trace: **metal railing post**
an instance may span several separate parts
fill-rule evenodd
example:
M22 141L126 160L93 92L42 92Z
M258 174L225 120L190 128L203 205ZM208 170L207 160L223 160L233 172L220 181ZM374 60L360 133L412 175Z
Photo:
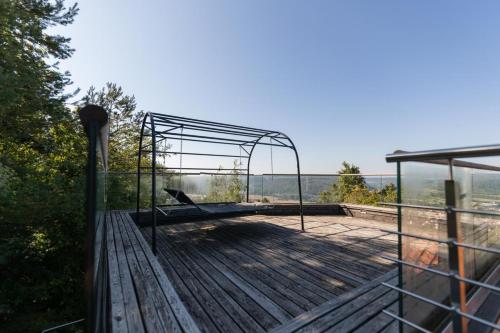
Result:
M451 306L455 309L465 313L467 309L466 302L466 287L464 282L457 279L454 276L464 277L464 265L463 248L456 245L457 242L462 243L460 226L458 224L457 214L454 209L456 206L456 185L453 179L445 180L445 199L447 208L446 212L448 244L448 251L449 271L453 276L449 277L450 287L450 296ZM456 333L467 333L467 319L455 312L452 312L453 331Z
M261 178L261 202L265 201L264 200L264 175L262 175Z
M151 161L152 169L152 204L151 202L152 208L151 216L152 220L152 251L155 256L157 255L156 231L157 221L157 211L156 180L156 138L154 117L150 116L151 133L152 157L152 163Z
M97 153L99 136L104 134L100 130L107 124L108 120L107 114L103 108L95 105L88 105L81 109L79 114L81 122L85 129L88 139L86 178L85 207L86 215L86 234L85 247L86 251L85 268L85 292L87 320L85 320L87 332L94 331L96 324L96 315L94 310L96 305L96 299L94 275L95 271L95 256L97 197ZM103 165L107 166L107 159L106 152L102 151L103 155ZM101 143L105 140L108 138L101 138Z
M87 125L88 145L87 175L86 180L86 218L87 222L86 235L86 246L85 283L85 287L87 302L87 322L86 320L87 331L91 331L93 328L95 323L93 309L93 305L95 300L94 295L94 256L95 231L96 219L95 215L96 209L96 192L97 174L96 165L97 157L96 157L98 124L97 122L93 122Z
M398 238L398 259L400 262L403 260L402 251L402 235L401 237L402 229L402 210L401 206L398 206L397 209ZM398 205L402 204L401 179L401 163L397 161L397 180L396 178L397 186L397 201ZM403 289L403 267L401 263L398 263L398 287ZM403 318L403 297L402 293L399 293L398 302L398 307L399 317ZM398 322L398 328L400 333L404 332L403 331L403 326L401 322Z
M479 209L458 207L463 205L457 200L463 195L460 191L459 184L454 181L454 171L455 167L475 170L500 171L500 167L455 159L462 158L500 156L500 145L482 146L413 152L398 151L385 157L387 162L398 162L398 204L388 204L398 208L398 251L401 255L402 236L448 245L448 271L432 268L433 264L423 265L384 256L382 257L398 263L400 273L402 265L447 278L449 282L449 292L443 296L449 299L450 305L442 303L445 299L437 300L385 283L383 285L410 297L434 306L441 314L445 311L449 314L444 321L437 323L437 327L432 328L443 332L468 333L469 324L479 324L500 332L500 328L494 315L486 319L477 315L479 307L485 304L495 307L497 300L484 299L485 294L477 290L471 289L471 298L467 300L467 286L483 288L494 293L500 293L495 277L499 269L497 261L491 261L492 266L486 261L483 266L488 270L479 276L477 272L471 272L472 276L466 278L464 250L468 249L495 254L500 254L500 250L496 247L476 245L474 240L471 245L463 239L463 228L469 225L469 221L460 222L460 214L473 214L495 218L500 216L499 212ZM406 204L401 204L401 193L400 162L420 162L438 165L449 166L449 178L444 181L445 188L445 206ZM445 239L428 237L419 233L401 232L401 208L416 209L426 211L440 211L446 213L447 234ZM401 309L401 297L399 316L388 310L383 310L384 313L400 322L400 331L403 324L423 332L432 332L426 327L420 325L429 325L433 319L439 319L441 315L434 311L427 313L425 318L416 318L420 322L413 322L405 318ZM407 309L406 315L411 315L411 311L419 309ZM399 285L403 282L400 275ZM429 280L425 283L434 283ZM426 288L422 284L421 289Z

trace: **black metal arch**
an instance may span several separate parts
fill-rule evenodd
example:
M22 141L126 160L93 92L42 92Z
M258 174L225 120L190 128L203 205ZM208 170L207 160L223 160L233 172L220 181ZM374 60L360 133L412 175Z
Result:
M230 169L218 169L202 167L189 167L157 166L157 155L179 155L181 160L183 155L208 156L224 158L228 157L235 158L247 158L247 169L238 169L238 172L244 171L243 175L246 175L246 201L249 202L250 163L255 147L259 145L292 149L295 153L297 168L297 176L299 195L299 209L302 230L304 231L303 209L300 164L297 150L292 140L282 132L201 120L149 112L143 118L141 129L138 155L137 172L137 196L136 219L139 220L140 196L140 182L143 169L149 169L152 179L151 215L152 221L152 244L153 252L156 253L156 226L157 220L156 175L157 169L166 169L179 170L182 175L183 170L194 170L199 172ZM240 155L209 153L204 151L164 151L157 149L157 144L168 140L207 143L216 145L235 146L240 147ZM144 154L151 154L151 166L143 166L141 161ZM270 138L270 143L261 141L265 138ZM150 138L149 142L145 142L145 137ZM246 153L245 157L241 155L242 150Z

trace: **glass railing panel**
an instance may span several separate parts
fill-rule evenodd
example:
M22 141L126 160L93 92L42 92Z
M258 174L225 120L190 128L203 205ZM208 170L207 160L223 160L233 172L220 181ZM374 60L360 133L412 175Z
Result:
M387 185L392 184L396 185L396 176L390 175L366 175L368 176L363 176L367 185L368 189L373 190L380 190L384 189Z
M265 186L264 179L265 177L262 175L251 175L249 181L249 201L252 202L260 202L267 203L269 202L269 198L265 197L264 194L264 184ZM245 176L243 180L245 185L246 183L246 177ZM246 200L246 196L244 199Z
M412 163L401 163L401 174L402 204L444 207L444 182L448 177L448 168L444 165ZM402 236L402 259L408 263L446 272L448 271L448 256L447 245L428 240ZM444 212L435 210L425 210L409 208L403 208L401 218L401 232L439 240L447 240L446 216ZM449 296L449 283L447 278L406 265L402 266L402 277L404 289L441 303L446 303ZM403 296L403 314L404 318L425 328L432 329L443 319L446 313L437 307L409 296ZM407 326L405 330L412 331Z
M298 179L296 175L264 175L264 190L263 194L264 198L268 198L271 203L297 203L299 199L298 183Z
M482 170L474 168L467 168L454 166L454 176L457 186L457 207L467 210L471 210L490 211L494 213L500 213L500 198L498 194L500 191L500 171ZM476 246L499 248L499 236L500 217L494 216L470 213L458 213L458 221L460 224L462 235L462 242ZM484 276L498 259L498 255L484 251L475 249L464 248L464 254L465 276L471 279L482 280Z
M306 203L316 203L321 202L321 193L327 191L331 189L333 185L338 183L338 176L334 175L307 175L301 177L302 188L303 196L303 201Z
M174 172L158 172L156 176L157 202L161 204L172 204L176 202L164 190L165 188L182 189L195 203L231 201L246 202L246 189L247 179L246 175L233 175L229 173L201 174L181 174ZM298 203L299 199L297 176L293 175L266 175L249 175L249 201L255 203L259 202L268 203ZM109 208L116 209L135 209L136 204L137 176L136 172L111 172L107 175ZM338 184L340 175L318 175L301 175L303 203L336 203L340 202L334 197L326 197L322 194L331 190L334 184ZM389 175L370 176L364 176L368 190L373 191L379 191L389 184L396 184L396 177ZM151 173L142 173L141 177L140 194L140 206L145 209L151 205Z
M450 179L450 167L445 164L407 162L401 164L401 192L403 204L428 206L440 208L445 207L445 180ZM500 193L500 172L492 172L468 167L454 166L452 176L456 186L456 207L461 209L499 212L499 199L496 193ZM448 244L405 236L402 236L402 257L405 262L445 272L449 272L448 251ZM401 221L401 232L443 241L448 240L448 231L445 212L441 210L429 210L409 208L402 208ZM402 276L404 289L445 305L449 304L450 283L447 277L415 268L408 265L402 265ZM499 217L468 213L456 213L460 229L463 243L484 247L499 248ZM432 330L448 315L446 311L410 296L403 296L403 317L420 326ZM494 266L498 259L498 255L480 250L464 248L463 253L465 278L482 280L487 272ZM471 291L474 287L468 283L466 291ZM405 330L412 331L408 326Z

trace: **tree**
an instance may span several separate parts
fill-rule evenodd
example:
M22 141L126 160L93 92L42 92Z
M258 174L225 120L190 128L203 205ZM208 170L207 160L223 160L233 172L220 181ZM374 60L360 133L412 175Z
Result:
M71 24L78 11L76 4L66 8L62 0L52 1L5 0L0 2L0 162L1 183L0 194L2 202L0 206L0 310L3 331L38 331L55 323L81 316L84 307L80 301L82 295L83 231L83 177L86 140L75 113L66 107L66 101L72 94L64 93L70 84L69 73L59 71L58 62L71 56L73 51L70 47L68 38L48 33L47 27Z
M328 190L320 192L319 202L323 203L338 202L371 205L376 205L380 202L396 202L396 188L393 183L386 185L382 190L371 190L369 189L363 176L361 176L359 167L344 161L342 164L342 169L338 171L339 177L337 183L333 183Z
M95 87L90 87L86 94L82 99L80 103L82 106L88 104L93 104L101 106L108 112L109 120L109 140L108 144L109 162L109 169L120 171L135 171L137 167L137 154L139 146L140 130L144 114L143 110L137 110L137 105L135 97L124 94L123 89L115 83L108 82L101 90L97 91Z
M125 94L122 87L114 83L108 82L104 87L98 90L93 86L89 88L85 96L80 100L79 105L82 106L89 104L94 104L103 107L108 113L109 132L108 151L109 170L107 186L108 197L108 204L110 208L115 209L131 208L135 206L136 194L136 176L126 172L136 172L137 168L137 156L139 147L140 131L144 113L142 110L137 110L137 104L134 96ZM147 156L143 156L142 164L147 165L151 161ZM147 199L142 204L149 204L149 196L144 195L140 197ZM148 191L140 191L145 195Z
M241 202L243 198L242 192L243 184L240 178L239 165L235 159L229 178L225 175L213 175L210 180L208 192L205 198L205 202Z
M364 178L360 174L360 168L345 161L342 164L342 169L338 170L339 177L337 183L333 183L330 189L320 193L320 202L345 202L346 197L357 187L361 188L365 188L366 184Z
M396 186L392 183L388 183L390 184L385 185L385 187L381 190L382 202L386 202L393 203L397 202L397 190Z
M235 202L241 202L243 198L242 192L243 184L240 178L240 174L239 170L240 166L236 160L235 160L233 164L233 170L231 170L231 174L229 179L229 183L227 187L226 194L225 192L226 201Z
M206 202L225 202L225 194L227 187L226 179L224 175L213 175L210 177L209 184L208 192L204 200Z
M61 36L48 34L46 29L50 26L71 24L78 11L76 4L66 9L62 0L53 2L48 0L32 1L8 1L0 1L0 117L0 142L2 150L0 162L19 173L29 172L29 166L25 167L26 154L35 159L36 154L48 154L55 144L53 136L47 135L50 130L74 119L64 103L70 95L64 93L64 89L70 84L69 73L59 71L57 61L68 58L74 52L69 46L69 39ZM25 154L10 154L13 150L25 150ZM49 63L49 59L54 59L55 63Z

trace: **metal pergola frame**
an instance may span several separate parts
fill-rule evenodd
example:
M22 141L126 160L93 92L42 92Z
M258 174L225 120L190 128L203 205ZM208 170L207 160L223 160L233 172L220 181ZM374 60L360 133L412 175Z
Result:
M197 171L232 170L234 169L219 169L200 167L193 168L160 166L157 165L157 155L179 155L181 159L183 155L206 156L225 158L234 158L247 159L247 168L236 170L246 176L246 201L249 202L249 188L251 157L257 145L286 148L292 149L295 154L296 160L299 197L299 209L302 231L304 231L304 224L300 164L297 150L291 139L285 134L279 131L261 129L182 117L149 112L143 118L141 129L139 146L137 170L137 198L136 217L139 221L140 180L143 169L149 169L152 179L152 200L151 204L152 232L152 245L153 251L156 255L156 235L157 213L158 207L156 197L156 175L157 169L163 169L179 170L180 174L184 170ZM167 151L157 149L157 144L170 140L195 142L219 145L232 145L240 148L240 155L221 154L193 151ZM141 159L144 154L151 154L151 166L141 166ZM146 137L150 138L150 142L143 145ZM263 142L263 138L269 138L269 142Z

